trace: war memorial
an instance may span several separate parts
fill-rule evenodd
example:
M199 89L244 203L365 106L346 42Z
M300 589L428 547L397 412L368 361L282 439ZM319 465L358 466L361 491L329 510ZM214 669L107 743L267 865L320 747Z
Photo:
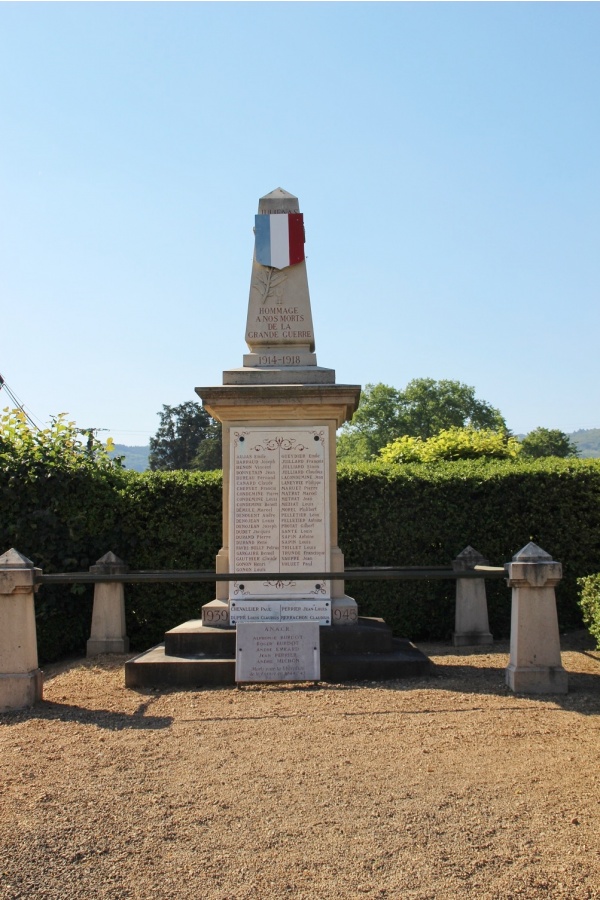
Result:
M336 431L356 410L361 393L358 385L335 384L335 370L317 365L304 245L304 222L297 198L280 187L260 199L254 227L255 239L245 337L248 348L241 367L224 370L222 385L195 388L205 408L223 427L223 540L216 561L216 572L232 579L218 581L215 599L202 608L201 620L185 622L166 633L164 644L126 664L127 684L222 684L249 681L376 679L422 674L429 670L429 660L408 641L395 638L383 620L360 617L356 600L345 593L343 579L323 576L344 572L344 558L337 539Z
M258 682L376 681L428 674L430 660L406 639L396 637L382 619L360 616L357 601L345 592L344 579L390 576L389 567L347 570L337 538L336 431L357 409L361 388L356 385L336 384L334 370L317 366L304 248L304 225L297 198L279 188L260 199L255 222L255 244L245 336L248 350L241 367L224 370L221 385L195 388L207 411L223 424L223 494L222 543L211 571L132 571L110 550L87 572L46 574L14 547L0 556L0 711L22 708L43 699L43 679L38 664L34 599L39 588L50 583L95 583L88 656L128 652L124 584L145 581L208 581L216 583L216 597L198 610L199 618L170 627L161 644L125 662L126 687L195 687ZM562 666L555 589L562 576L562 565L531 541L501 567L491 567L470 545L436 575L456 581L455 647L489 645L494 639L489 630L484 580L487 576L504 577L512 591L510 656L505 679L510 690L531 694L568 692L568 675ZM392 577L406 577L407 569L391 567ZM417 576L429 578L436 574L429 567Z

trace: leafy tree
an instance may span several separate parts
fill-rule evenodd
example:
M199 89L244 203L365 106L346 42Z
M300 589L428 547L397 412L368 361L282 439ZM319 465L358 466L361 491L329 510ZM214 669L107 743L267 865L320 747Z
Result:
M516 458L522 450L520 442L506 432L469 427L446 429L424 441L419 437L402 436L380 450L380 456L384 461L398 464L409 462L436 462L442 460L477 459L505 459Z
M176 407L165 405L159 414L160 424L155 437L150 439L149 466L151 470L163 470L220 468L220 437L221 427L219 423L212 419L201 404L192 401L188 401ZM218 465L211 464L218 458Z
M77 429L75 421L67 421L65 412L52 417L50 427L43 429L32 428L28 423L25 413L19 409L11 409L6 407L0 416L0 466L6 466L16 461L37 465L44 464L53 467L81 469L91 466L98 469L110 469L121 467L122 457L110 458L108 453L115 449L112 438L108 438L106 446L95 437L96 429ZM85 444L80 438L81 434L86 436Z
M357 461L372 458L385 446L395 439L406 435L426 440L443 430L468 427L506 432L506 423L500 412L485 401L476 398L474 388L455 380L412 379L403 391L384 384L367 384L363 392L360 404L351 422L343 427L338 442L338 459L346 461Z
M201 443L197 453L191 465L193 470L210 471L216 470L222 468L222 427L220 422L212 420L212 424L209 426L206 437Z
M523 455L531 458L550 457L557 457L564 458L575 457L579 455L579 450L577 446L565 433L558 429L548 429L539 427L528 433L521 443Z

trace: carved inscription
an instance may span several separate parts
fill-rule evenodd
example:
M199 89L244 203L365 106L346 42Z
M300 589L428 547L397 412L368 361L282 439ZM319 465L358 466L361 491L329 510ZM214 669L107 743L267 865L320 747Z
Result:
M301 364L301 357L298 355L290 355L292 354L283 355L269 354L259 355L258 364L260 366L297 366Z
M300 312L298 306L268 305L263 305L257 311L247 333L247 339L252 340L274 341L287 340L312 340L313 336L312 330L307 330L303 324L305 320L304 314Z
M236 646L236 682L296 681L320 680L320 660L319 627L316 623L260 623L241 623L237 625Z
M299 213L300 211L298 207L275 208L266 208L259 206L259 214L282 214Z
M310 573L327 571L329 559L328 433L324 427L292 426L278 429L252 427L231 431L231 455L232 463L230 501L230 558L233 572L306 572L307 579L286 579L244 582L239 580L230 584L230 599L261 597L329 599L330 584L310 578Z

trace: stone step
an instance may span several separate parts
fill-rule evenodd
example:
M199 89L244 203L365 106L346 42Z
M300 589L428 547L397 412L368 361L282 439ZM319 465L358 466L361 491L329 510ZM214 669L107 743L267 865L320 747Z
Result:
M382 620L366 620L356 626L321 628L322 635L334 632L332 639L325 638L321 645L321 681L336 682L369 680L375 681L422 676L431 673L431 664L427 657L407 640L390 638L391 632ZM175 642L181 651L190 633L219 632L219 639L206 635L205 650L186 654L169 652L163 643L127 662L125 668L125 684L130 688L153 687L187 688L235 684L235 630L208 629L199 623L186 623L171 631L181 636ZM366 646L373 647L376 633L385 650L366 650ZM219 647L226 649L227 656L208 656L207 650L217 651ZM360 643L361 630L367 637L367 645ZM345 639L339 635L351 632Z
M179 657L196 657L200 655L203 657L223 659L235 659L236 628L216 628L202 625L202 619L190 620L179 625L165 633L165 652L168 656Z
M153 687L193 688L194 687L235 685L235 659L210 659L167 655L163 643L127 662L125 666L125 685L130 688Z
M190 620L165 633L165 652L168 656L201 657L225 659L235 659L236 628L227 629L204 626L201 620ZM320 631L320 644L322 654L337 655L351 653L385 653L393 651L393 637L391 629L382 619L365 617L359 617L358 624L347 626L321 626Z
M393 651L393 634L391 629L382 618L363 617L359 616L356 625L321 627L320 632L320 639L321 655L336 656L354 653L363 654L374 654L387 653Z
M394 638L392 651L385 653L351 653L336 655L321 655L321 680L335 683L340 682L369 680L378 681L421 676L432 674L432 667L429 659L408 640Z

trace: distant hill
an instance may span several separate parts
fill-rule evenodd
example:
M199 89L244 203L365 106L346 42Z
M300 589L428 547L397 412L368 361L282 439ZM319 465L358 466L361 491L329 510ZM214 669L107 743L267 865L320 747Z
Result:
M580 453L580 458L600 458L600 429L582 429L567 435L578 446Z
M140 472L146 471L148 468L149 446L131 446L119 444L115 444L115 450L109 454L110 457L121 456L125 457L123 461L125 468Z
M110 457L119 456L125 456L124 463L125 468L140 472L146 471L149 467L148 461L149 455L149 446L131 446L119 444L115 444L115 451L110 453ZM578 447L580 452L580 458L600 458L600 428L598 429L583 429L567 435ZM524 434L517 437L523 438Z

